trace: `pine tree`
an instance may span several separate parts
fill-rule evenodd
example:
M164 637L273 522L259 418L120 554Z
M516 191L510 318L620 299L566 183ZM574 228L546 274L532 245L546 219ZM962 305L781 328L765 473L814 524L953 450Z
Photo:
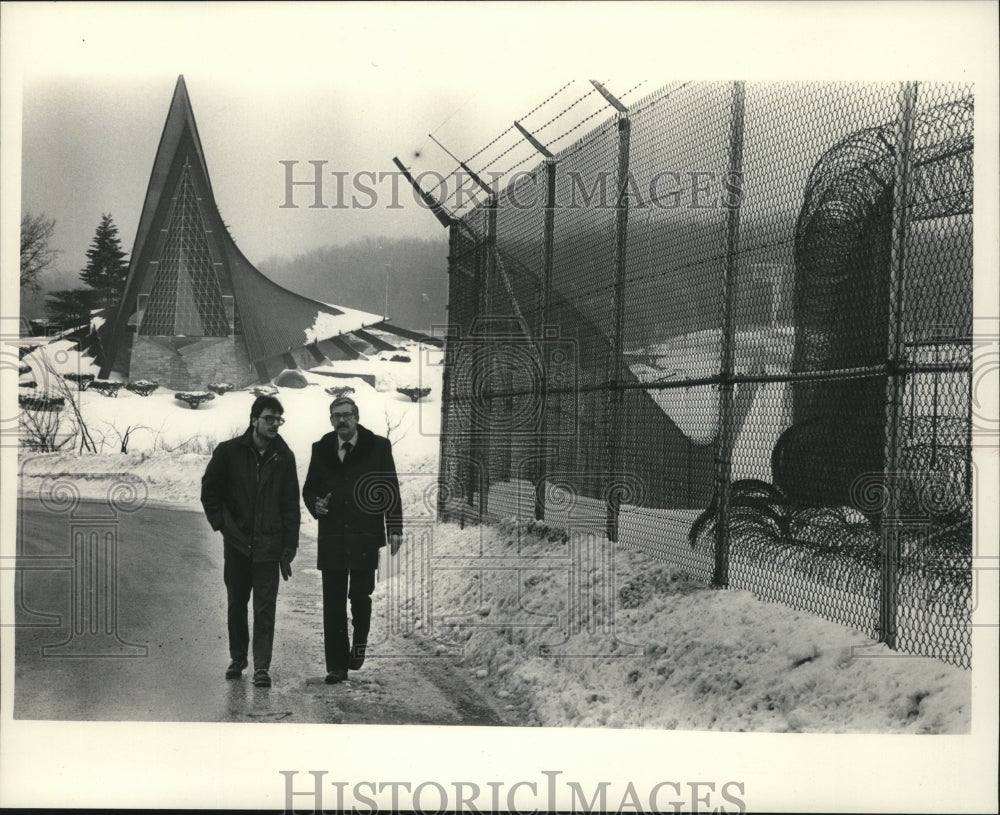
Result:
M80 274L81 280L96 292L94 308L114 307L118 304L123 294L128 268L118 235L118 230L114 223L110 214L102 214L102 219L97 228L91 247L87 250L88 264Z

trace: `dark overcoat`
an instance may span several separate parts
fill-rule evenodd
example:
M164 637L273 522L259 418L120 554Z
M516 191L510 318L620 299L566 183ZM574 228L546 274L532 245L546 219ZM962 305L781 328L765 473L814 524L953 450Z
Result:
M294 454L279 435L273 439L261 464L252 442L252 428L241 436L218 444L202 478L201 501L207 518L213 530L222 531L225 543L250 558L254 562L267 562L293 558L298 544L300 521L299 487Z
M375 569L378 565L378 552L386 543L386 533L402 532L402 514L398 479L389 439L381 437L359 424L357 428L357 444L342 463L338 455L339 441L336 432L330 432L313 444L310 463L302 494L307 510L319 520L317 569ZM330 494L327 515L316 516L315 501Z

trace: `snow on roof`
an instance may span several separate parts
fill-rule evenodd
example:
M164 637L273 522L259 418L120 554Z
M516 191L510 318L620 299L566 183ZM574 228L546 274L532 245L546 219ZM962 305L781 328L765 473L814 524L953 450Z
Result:
M312 325L304 330L305 339L303 343L311 343L356 330L383 320L382 316L337 305L333 307L343 313L337 315L317 311Z

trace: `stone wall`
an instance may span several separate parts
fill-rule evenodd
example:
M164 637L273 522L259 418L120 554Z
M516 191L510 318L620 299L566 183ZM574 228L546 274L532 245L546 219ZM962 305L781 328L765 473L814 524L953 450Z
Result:
M241 337L199 338L153 337L140 335L133 338L129 375L131 382L142 379L157 381L161 386L174 390L203 390L209 382L230 382L239 389L258 381Z

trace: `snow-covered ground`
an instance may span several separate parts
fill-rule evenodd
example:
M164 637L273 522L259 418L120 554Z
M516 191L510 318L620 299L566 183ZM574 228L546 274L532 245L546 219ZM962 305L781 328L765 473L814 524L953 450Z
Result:
M393 439L410 536L396 573L383 576L377 592L394 592L401 628L438 641L441 650L464 652L468 671L489 685L528 724L701 730L860 733L969 733L971 726L971 673L930 658L902 657L858 632L782 605L763 602L744 591L719 591L691 581L644 554L617 547L589 528L567 536L556 529L512 522L480 528L437 523L434 516L441 386L440 351L415 345L408 349L411 362L389 362L387 356L336 364L336 373L376 375L374 388L360 378L338 379L307 371L308 387L279 389L287 421L281 432L296 454L303 479L312 442L328 430L329 387L353 386L364 426ZM200 478L215 443L245 430L253 393L233 391L192 410L163 388L145 398L122 389L114 399L89 390L75 394L99 453L20 451L20 490L27 495L70 481L82 497L103 498L116 480L136 484L149 501L199 509ZM87 371L88 363L63 346L48 349L56 369ZM302 569L314 555L315 522L304 513ZM430 397L415 404L395 388L412 385L432 388ZM38 350L24 361L42 368ZM126 453L120 452L124 434L130 431Z

